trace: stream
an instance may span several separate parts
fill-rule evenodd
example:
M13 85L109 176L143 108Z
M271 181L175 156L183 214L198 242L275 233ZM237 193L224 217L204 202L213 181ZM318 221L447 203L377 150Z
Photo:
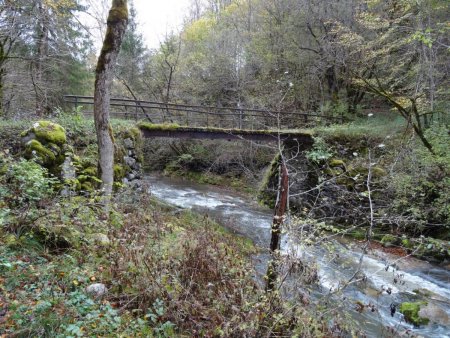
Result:
M329 304L340 304L368 337L376 337L389 336L385 328L390 327L401 333L407 331L419 337L450 337L450 270L410 257L402 258L379 251L373 250L364 256L360 266L361 251L357 242L339 238L331 239L319 245L304 246L295 240L293 235L285 234L282 243L281 252L300 259L303 263L314 264L317 268L319 280L317 284L309 287L309 297L318 302L327 300ZM178 207L190 209L209 216L230 230L250 239L261 249L261 253L253 258L257 277L263 277L267 267L270 232L273 211L227 189L195 183L176 178L169 178L157 175L149 175L144 179L150 183L150 193L159 199ZM391 306L397 307L404 301L426 301L430 320L428 325L416 328L405 322L398 310L391 316ZM365 278L363 282L351 284L339 293L333 294L335 290L354 275L358 268Z

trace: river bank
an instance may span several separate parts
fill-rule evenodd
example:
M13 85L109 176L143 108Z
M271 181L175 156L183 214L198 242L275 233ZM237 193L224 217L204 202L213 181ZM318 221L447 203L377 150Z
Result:
M302 285L302 290L317 306L330 297L340 304L340 310L349 313L356 322L364 323L364 330L371 336L382 336L388 333L388 327L395 328L396 332L411 330L417 334L429 337L445 337L449 328L450 294L448 283L450 276L449 271L411 257L402 257L374 248L362 256L361 243L327 234L328 239L311 242L310 237L317 237L318 233L305 237L299 242L294 234L286 233L284 238L282 250L290 260L299 258L302 263L317 267L319 284ZM215 187L201 185L179 179L152 176L145 179L150 183L150 190L154 196L177 206L194 210L203 214L207 214L216 219L229 229L251 239L260 249L261 255L254 257L253 263L260 276L264 274L267 264L267 250L270 237L271 211L226 190ZM427 302L427 307L435 310L430 325L416 328L404 322L404 317L398 311L403 302ZM288 293L298 294L300 290L296 289L297 284L288 282L286 288ZM343 289L343 285L356 273L358 278ZM396 305L397 311L391 316L391 304ZM297 277L289 277L295 281Z

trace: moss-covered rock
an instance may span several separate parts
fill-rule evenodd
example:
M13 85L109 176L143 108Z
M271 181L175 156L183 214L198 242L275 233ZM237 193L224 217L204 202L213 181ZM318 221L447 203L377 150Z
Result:
M412 241L408 238L402 238L401 243L401 245L405 248L410 249L414 247L414 245Z
M372 169L372 177L375 178L380 178L386 176L387 174L386 170L379 166L374 166Z
M43 221L36 223L33 229L34 236L42 243L46 246L53 249L60 249L75 248L80 246L83 235L79 230L69 225L63 224L56 224L49 222Z
M93 243L99 246L105 246L103 247L110 245L111 242L106 234L102 233L93 233L88 237L89 242Z
M368 168L360 166L356 166L358 167L349 167L348 170L349 175L355 178L359 178L358 177L365 180L365 177L367 177L369 171Z
M435 323L439 325L446 326L448 326L450 322L450 317L444 309L439 306L438 305L429 303L430 304L424 305L426 306L421 306L419 313L418 312L419 317L426 318L430 320L430 322Z
M36 161L42 165L47 166L55 165L56 155L49 149L42 145L40 141L34 139L29 141L25 145L25 156L30 159L32 158L36 159Z
M414 250L414 256L434 262L438 263L450 259L450 241L444 241L427 237L429 238L423 238L416 243Z
M34 134L36 139L44 143L52 143L57 145L61 145L65 144L67 139L66 137L66 133L64 128L58 124L48 121L39 121L34 123L32 127L21 136L26 137L27 135Z
M415 326L425 325L429 323L429 319L428 318L420 317L419 312L421 308L421 306L425 306L428 304L425 302L405 302L400 305L399 311L403 314L406 321L407 322L412 324Z
M38 121L30 128L22 133L21 135L25 150L25 157L29 159L35 159L40 164L48 169L53 174L59 176L60 174L60 167L65 158L67 150L65 146L66 140L66 134L64 128L57 124L49 121Z
M345 165L344 161L340 159L331 159L328 164L329 164L330 167L344 167Z
M386 247L390 247L397 244L398 243L398 239L396 236L389 234L387 234L383 236L380 242L381 242L382 245Z

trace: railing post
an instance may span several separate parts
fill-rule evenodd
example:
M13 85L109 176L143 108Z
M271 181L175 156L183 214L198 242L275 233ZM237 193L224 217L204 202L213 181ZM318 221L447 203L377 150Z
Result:
M243 113L241 109L239 111L239 129L242 129L242 123Z
M136 100L135 102L135 121L139 120L138 119L138 104Z
M74 101L75 108L75 112L77 112L78 108L78 96L75 96L75 103Z

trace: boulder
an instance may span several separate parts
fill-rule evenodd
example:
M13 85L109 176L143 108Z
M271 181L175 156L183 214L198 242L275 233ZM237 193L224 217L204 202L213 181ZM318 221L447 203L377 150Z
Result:
M40 164L48 169L52 173L56 175L60 175L60 167L63 163L65 161L64 146L67 140L65 131L63 127L55 123L48 121L39 121L34 123L32 127L21 133L22 140L25 150L25 157L29 159L35 159Z
M100 246L108 246L110 243L110 241L107 235L102 233L95 233L91 235L90 238L94 243Z
M48 121L39 121L34 123L32 127L28 130L21 134L23 140L37 139L41 142L46 143L51 143L62 146L61 145L65 144L67 139L65 129L61 126L55 123Z
M429 305L425 302L405 302L400 305L400 310L399 308L400 313L402 313L405 319L405 321L409 323L415 325L413 326L418 327L421 325L425 325L429 323L429 318L423 317L420 314L421 307L423 307Z
M397 244L399 239L395 236L390 234L387 234L383 236L381 240L381 244L385 247L391 247Z
M135 148L135 146L133 140L130 138L125 138L123 141L125 148L130 150Z
M446 311L439 307L433 304L428 304L425 306L421 307L418 313L419 318L420 317L429 319L431 322L436 323L440 325L445 326L449 325L450 321L449 315L446 312Z
M104 284L100 283L93 283L95 284L88 285L85 290L86 290L87 293L97 298L102 296L106 294L108 290L107 291L107 287Z
M125 164L131 168L135 168L134 167L136 164L136 159L132 157L128 156L124 156L124 160Z

